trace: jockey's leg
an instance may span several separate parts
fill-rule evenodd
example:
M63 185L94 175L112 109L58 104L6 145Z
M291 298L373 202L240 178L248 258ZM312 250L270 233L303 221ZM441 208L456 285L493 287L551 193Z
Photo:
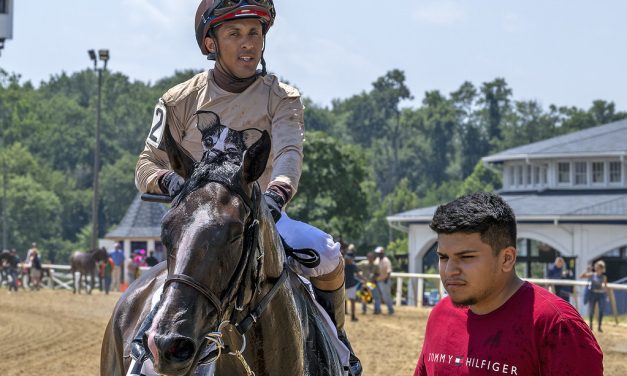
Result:
M283 211L281 219L277 222L277 229L287 245L296 250L313 250L318 254L320 261L316 267L307 267L293 258L288 261L293 269L310 280L313 286L316 299L330 317L337 329L338 337L350 351L350 364L351 374L357 376L361 375L362 369L360 360L356 357L344 330L345 315L344 266L343 258L340 251L339 243L334 242L330 235L311 225L290 219Z
M330 273L316 277L310 279L314 288L316 299L329 315L336 327L339 339L346 345L350 352L350 361L351 374L356 376L361 375L362 369L360 361L356 356L349 341L344 329L345 319L345 313L344 264L343 260L340 255L338 266Z

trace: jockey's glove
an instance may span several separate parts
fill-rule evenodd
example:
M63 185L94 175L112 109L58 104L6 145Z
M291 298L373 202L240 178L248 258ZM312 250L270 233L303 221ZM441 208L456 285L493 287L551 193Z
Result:
M172 198L176 197L180 192L182 188L184 183L184 179L175 172L174 171L170 171L165 174L159 179L159 186L162 192L166 193Z
M281 217L281 210L285 203L283 197L277 193L269 190L264 193L264 198L266 203L275 222L278 222Z

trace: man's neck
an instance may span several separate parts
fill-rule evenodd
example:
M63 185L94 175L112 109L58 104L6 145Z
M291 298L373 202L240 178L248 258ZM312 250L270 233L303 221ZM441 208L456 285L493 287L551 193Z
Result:
M506 282L501 289L497 290L492 294L484 299L482 302L469 306L469 309L474 313L478 315L483 315L494 311L507 302L517 291L523 284L525 282L514 273Z
M216 62L213 72L213 78L216 84L222 89L228 92L233 93L242 93L255 82L259 74L254 74L253 76L246 78L240 78L236 77L232 74L227 72L220 63Z

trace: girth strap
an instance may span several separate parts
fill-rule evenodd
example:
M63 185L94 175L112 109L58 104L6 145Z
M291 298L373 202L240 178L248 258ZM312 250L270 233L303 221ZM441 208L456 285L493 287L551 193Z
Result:
M190 277L186 275L182 274L170 274L166 279L164 285L164 291L166 286L170 283L175 282L180 282L189 286L195 289L206 297L212 304L218 312L218 317L222 317L222 309L220 301L213 293Z

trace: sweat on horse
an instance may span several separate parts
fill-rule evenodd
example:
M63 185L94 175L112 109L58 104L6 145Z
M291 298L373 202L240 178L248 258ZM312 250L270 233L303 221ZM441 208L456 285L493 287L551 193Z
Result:
M171 143L166 143L171 165L186 181L185 186L162 221L162 241L167 250L167 261L152 268L128 288L116 306L106 330L101 351L101 375L124 375L135 362L146 362L159 375L284 375L345 375L339 356L334 346L333 328L324 326L325 319L315 303L307 285L286 264L286 256L271 215L263 202L257 180L264 170L270 151L270 136L264 131L256 142L244 152L231 150L224 153L206 153L196 165L182 153L174 151ZM132 341L150 311L154 295L160 293L158 308L150 326L137 343ZM145 350L145 356L134 360L131 356L135 345ZM204 139L215 129L199 127Z
M107 261L108 254L105 248L101 246L101 248L92 250L88 252L75 251L70 257L70 272L72 276L73 284L73 293L77 292L80 294L82 281L84 280L87 292L90 294L95 284L96 262ZM76 281L75 274L77 271L79 275L78 281ZM87 282L87 276L91 276L90 283Z

